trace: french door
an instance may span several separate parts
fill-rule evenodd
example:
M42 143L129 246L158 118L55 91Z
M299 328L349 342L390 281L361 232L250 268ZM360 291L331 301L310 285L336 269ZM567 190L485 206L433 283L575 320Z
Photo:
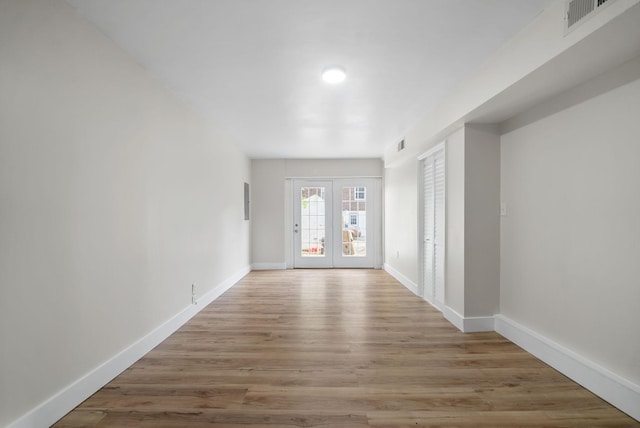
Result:
M293 180L293 229L294 249L293 266L297 268L368 267L377 267L380 235L379 195L380 189L379 180L368 178L351 178L347 179L317 180Z
M295 267L309 267L326 268L333 267L333 235L332 231L333 215L333 183L329 181L296 181L294 183L294 235Z
M422 278L421 295L437 307L443 308L444 304L445 282L444 284L445 258L445 157L444 144L440 144L421 157L422 177L422 197L421 205L422 217L421 221L422 225Z

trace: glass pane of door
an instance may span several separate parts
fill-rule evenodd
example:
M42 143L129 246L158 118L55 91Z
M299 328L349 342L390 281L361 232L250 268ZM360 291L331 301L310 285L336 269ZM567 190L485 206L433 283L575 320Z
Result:
M293 243L294 253L293 266L297 268L328 268L333 267L334 242L333 237L333 182L326 180L293 180Z
M376 252L380 247L381 218L380 214L379 197L380 188L378 179L364 178L338 178L333 180L334 219L333 240L333 257L334 267L349 268L369 268L377 266Z
M366 222L367 218L366 195L366 187L362 186L342 186L341 197L342 231L342 255L349 257L366 257L367 253L366 246Z
M326 224L325 211L325 206L326 196L325 187L301 187L300 192L300 206L301 220L300 229L301 236L300 257L325 257L325 251Z

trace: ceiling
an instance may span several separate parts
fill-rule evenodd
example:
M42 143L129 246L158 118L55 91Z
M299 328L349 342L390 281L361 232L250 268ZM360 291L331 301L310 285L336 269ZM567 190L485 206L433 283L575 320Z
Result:
M382 157L385 147L400 141L405 132L436 107L446 94L484 62L539 13L552 0L67 0L137 61L163 82L171 91L194 107L222 134L253 158L363 158ZM320 79L321 70L330 65L341 65L347 72L346 82L329 86Z

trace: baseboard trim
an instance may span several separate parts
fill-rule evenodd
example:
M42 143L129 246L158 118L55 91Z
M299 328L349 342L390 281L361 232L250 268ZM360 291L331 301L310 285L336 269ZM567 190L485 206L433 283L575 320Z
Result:
M187 320L191 318L229 289L250 272L252 267L247 266L238 271L233 275L225 280L216 287L206 293L196 300L197 304L199 307ZM173 333L172 331L169 335Z
M495 331L589 390L599 396L630 416L640 421L640 386L625 379L536 332L502 315L495 315Z
M469 333L494 331L495 325L494 316L482 317L464 317L452 308L445 306L443 312L444 317L462 332L465 333Z
M158 345L209 304L230 288L250 271L250 267L246 266L205 294L193 304L188 306L143 337L108 360L51 397L10 424L7 428L28 428L50 426L109 382Z
M413 293L419 296L418 285L405 276L390 265L386 263L383 265L383 269Z
M285 262L281 262L283 263L253 263L251 266L251 270L284 270L288 267L287 266Z

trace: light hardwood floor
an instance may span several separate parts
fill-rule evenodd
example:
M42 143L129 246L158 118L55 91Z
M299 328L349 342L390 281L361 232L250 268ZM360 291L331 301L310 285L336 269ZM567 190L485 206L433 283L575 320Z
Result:
M142 359L59 421L55 427L191 427L218 424L226 426L343 426L536 427L623 427L640 426L637 422L495 333L461 334L433 308L407 290L382 270L298 270L252 272Z

